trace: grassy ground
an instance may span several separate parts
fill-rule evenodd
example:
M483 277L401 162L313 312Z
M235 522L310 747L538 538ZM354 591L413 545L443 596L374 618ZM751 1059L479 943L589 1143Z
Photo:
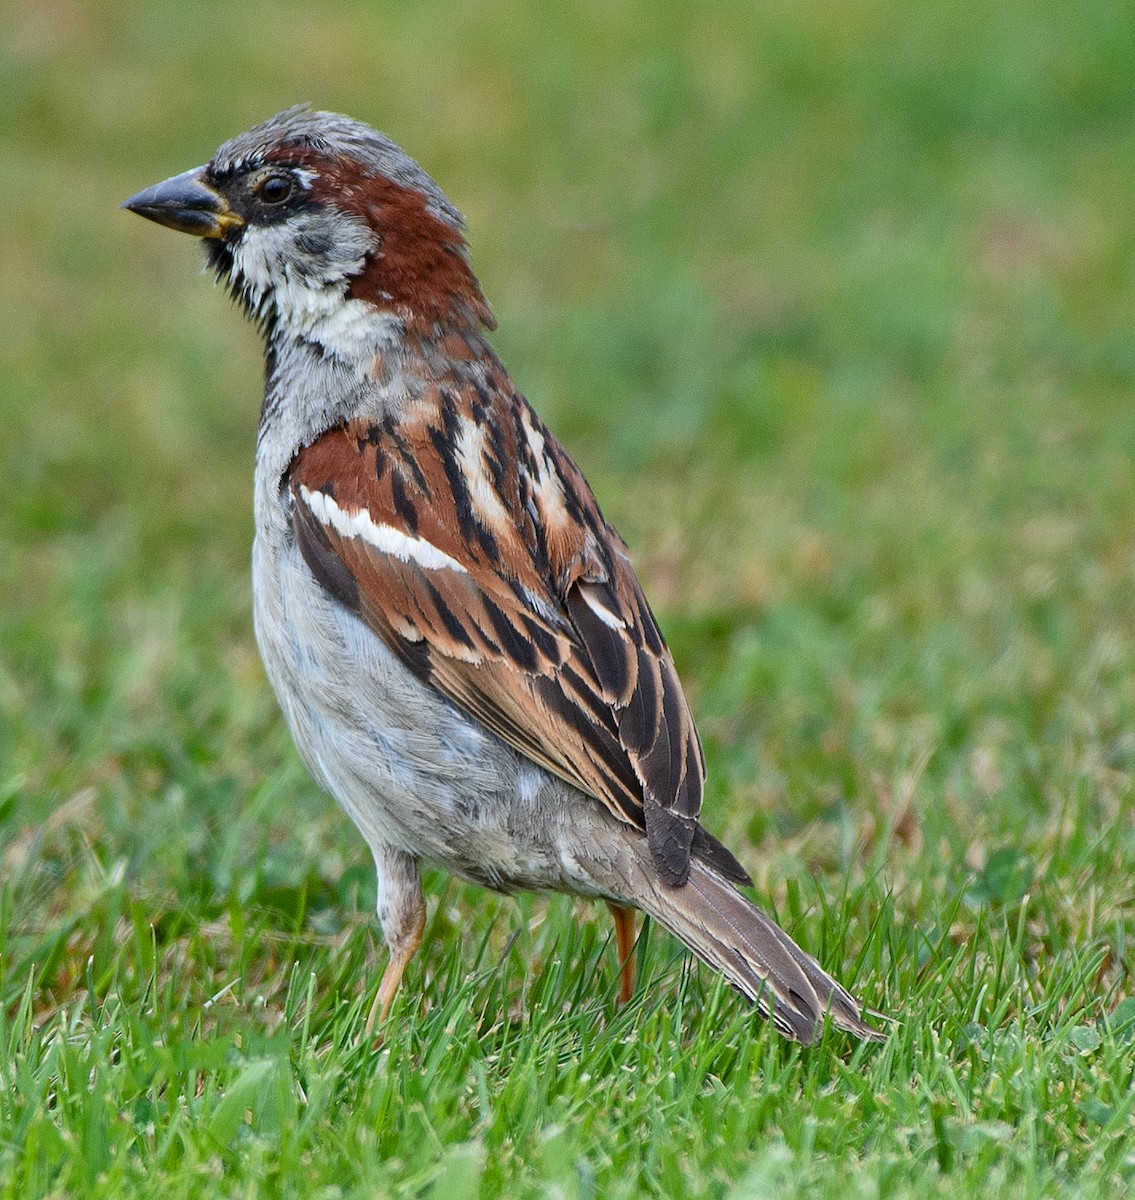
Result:
M1129 87L1135 24L1123 3L826 3L302 4L19 2L7 6L0 69L4 262L0 282L0 1197L711 1196L1112 1196L1135 1187L1135 1006L1130 989L1135 745L1135 236L1135 95ZM377 1055L355 1043L381 962L364 844L298 765L254 654L249 621L250 474L260 367L255 336L198 273L198 247L114 210L123 195L205 158L222 138L301 98L384 126L432 170L470 218L476 262L502 324L497 344L521 385L572 449L631 545L699 714L711 775L705 818L754 872L761 901L861 995L899 1020L885 1047L857 1048L834 1034L806 1052L786 1045L655 930L639 944L645 986L620 1012L607 919L563 898L505 901L433 876L428 938Z

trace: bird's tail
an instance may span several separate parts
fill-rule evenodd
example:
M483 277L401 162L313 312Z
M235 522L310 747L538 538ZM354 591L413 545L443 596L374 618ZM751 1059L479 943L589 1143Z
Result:
M859 1002L761 911L711 868L694 860L687 883L675 888L662 883L652 871L643 871L641 858L624 881L633 901L750 999L785 1037L807 1044L819 1034L826 1013L834 1024L863 1040L882 1041L885 1035L864 1023Z

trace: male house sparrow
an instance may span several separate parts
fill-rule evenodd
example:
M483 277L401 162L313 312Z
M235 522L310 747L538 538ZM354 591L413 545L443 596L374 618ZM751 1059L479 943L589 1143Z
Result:
M483 335L496 325L468 260L461 216L430 177L387 137L360 122L300 105L223 144L209 163L136 194L123 206L163 225L204 238L210 264L265 333L266 384L257 442L253 574L255 631L266 669L302 757L317 781L338 799L371 848L378 876L377 911L390 953L367 1024L384 1019L426 923L418 863L425 858L487 888L561 891L606 900L615 917L623 1000L633 988L633 908L646 911L739 989L790 1039L812 1041L825 1016L862 1039L882 1037L862 1021L857 1001L733 886L752 882L733 856L698 823L705 772L700 743L672 661L618 535L604 519L581 473L518 391Z

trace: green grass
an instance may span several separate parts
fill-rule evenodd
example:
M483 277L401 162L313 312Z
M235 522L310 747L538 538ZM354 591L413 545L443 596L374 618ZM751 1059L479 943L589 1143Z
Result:
M0 58L0 183L6 231L0 299L0 1197L828 1197L1111 1196L1135 1188L1135 1004L1130 995L1135 747L1135 91L1135 19L1116 3L678 3L230 5L48 3L10 6ZM633 551L698 713L711 773L705 818L753 871L760 901L870 1003L897 1018L886 1046L857 1047L834 1033L808 1051L788 1046L655 929L639 943L644 986L620 1011L607 917L563 898L503 900L431 875L428 937L377 1054L356 1042L383 960L365 846L298 765L254 653L248 599L251 463L261 368L255 336L199 273L199 248L114 209L137 188L205 159L223 138L302 98L385 127L436 175L470 219L475 261L502 324L496 342L516 379L575 454Z

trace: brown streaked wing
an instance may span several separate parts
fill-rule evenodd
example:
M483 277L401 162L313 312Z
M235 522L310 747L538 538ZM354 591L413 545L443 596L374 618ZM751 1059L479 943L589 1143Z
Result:
M617 534L606 525L581 474L515 391L505 412L488 415L494 431L476 462L454 450L462 428L461 398L439 393L432 416L385 429L362 422L330 431L298 454L289 474L298 544L313 572L327 590L364 619L407 666L524 755L607 804L616 816L646 830L654 861L667 883L685 882L692 846L732 878L745 879L744 871L696 825L705 773L700 744L676 672ZM550 509L553 500L570 514L547 539L533 524L533 510ZM338 508L338 518L329 519L327 497ZM543 495L539 488L558 487L557 498ZM490 402L506 408L497 388ZM533 445L542 451L542 461L533 462Z
M347 537L323 523L299 493L295 496L294 521L300 549L320 584L365 620L414 672L500 736L521 753L609 805L624 820L642 826L638 781L620 744L610 710L592 700L586 680L575 675L576 689L555 682L560 659L570 653L570 637L544 628L558 655L540 654L518 629L521 622L541 619L529 610L520 613L514 596L486 594L465 575L449 570L428 571L375 549L360 537Z

